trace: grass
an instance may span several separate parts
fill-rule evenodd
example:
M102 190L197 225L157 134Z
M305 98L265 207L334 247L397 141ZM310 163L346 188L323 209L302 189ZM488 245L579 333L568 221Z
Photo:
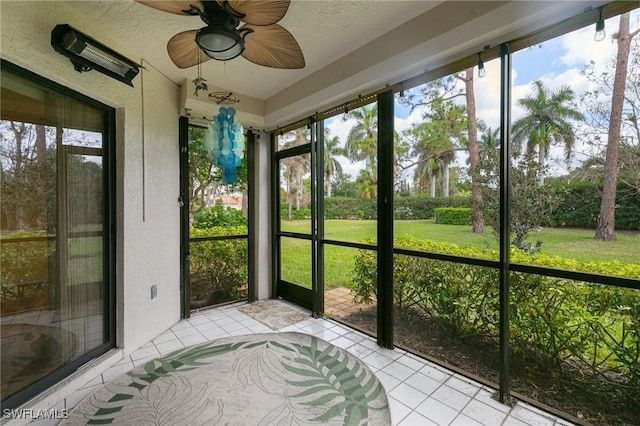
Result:
M619 261L624 263L639 264L640 240L640 232L617 232L617 241L607 242L594 240L595 231L590 229L560 228L546 228L531 233L530 241L542 240L542 253L582 261ZM407 234L417 238L451 243L464 247L485 248L498 249L498 241L493 231L488 228L484 235L474 234L469 226L446 225L436 224L430 220L395 220L394 225L394 236L399 237ZM309 241L285 238L283 246L283 277L289 281L302 284L310 288L311 284L311 247ZM345 247L325 246L325 288L341 287L347 281L353 267L353 260L357 250ZM325 225L325 239L355 242L376 238L376 220L326 220ZM308 234L310 229L310 221L303 220L281 222L283 230Z

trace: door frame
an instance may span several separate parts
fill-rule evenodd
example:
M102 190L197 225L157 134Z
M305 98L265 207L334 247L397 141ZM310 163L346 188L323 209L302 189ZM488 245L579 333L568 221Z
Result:
M317 176L317 158L316 127L313 120L309 119L291 127L287 131L302 127L306 125L310 132L310 142L305 144L282 150L277 150L278 138L275 133L271 133L272 183L272 203L274 211L272 227L273 231L272 239L273 243L273 293L275 297L290 301L312 311L313 316L321 315L323 309L322 303L318 304L323 291L319 289L318 270L318 263L313 260L317 259L318 241L318 229L317 200L318 195ZM310 154L311 207L311 230L309 234L281 231L280 170L280 163L283 159L306 154ZM311 241L311 289L306 288L282 279L281 250L281 240L284 237Z

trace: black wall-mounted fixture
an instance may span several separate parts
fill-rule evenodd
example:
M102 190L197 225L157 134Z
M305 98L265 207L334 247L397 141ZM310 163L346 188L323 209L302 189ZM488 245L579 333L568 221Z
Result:
M109 76L133 87L132 81L139 72L139 66L134 62L118 53L92 38L75 29L67 24L59 24L52 30L51 37L51 45L57 52L69 58L73 64L76 71L81 72L85 72L94 69Z

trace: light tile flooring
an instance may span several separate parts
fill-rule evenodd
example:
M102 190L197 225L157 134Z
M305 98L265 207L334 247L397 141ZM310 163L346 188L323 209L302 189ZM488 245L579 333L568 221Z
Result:
M103 384L147 361L180 348L226 336L271 332L295 331L311 334L330 342L360 357L378 376L387 392L394 425L406 426L449 425L567 426L572 424L521 402L511 408L492 399L492 390L473 381L399 349L392 350L379 347L372 338L331 320L311 318L275 331L238 310L244 303L200 311L187 320L183 320L114 365L53 408L71 410L83 399ZM56 424L50 421L37 421L37 425Z

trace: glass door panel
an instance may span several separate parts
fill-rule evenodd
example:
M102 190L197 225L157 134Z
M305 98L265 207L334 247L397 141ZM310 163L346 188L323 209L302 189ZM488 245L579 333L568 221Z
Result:
M113 241L109 231L112 219L111 184L108 163L112 150L107 139L110 113L107 108L77 94L71 95L50 83L8 66L3 62L0 131L0 220L1 394L3 408L16 407L47 386L49 380L59 380L82 364L113 346L113 319L109 303L114 264L111 257Z

